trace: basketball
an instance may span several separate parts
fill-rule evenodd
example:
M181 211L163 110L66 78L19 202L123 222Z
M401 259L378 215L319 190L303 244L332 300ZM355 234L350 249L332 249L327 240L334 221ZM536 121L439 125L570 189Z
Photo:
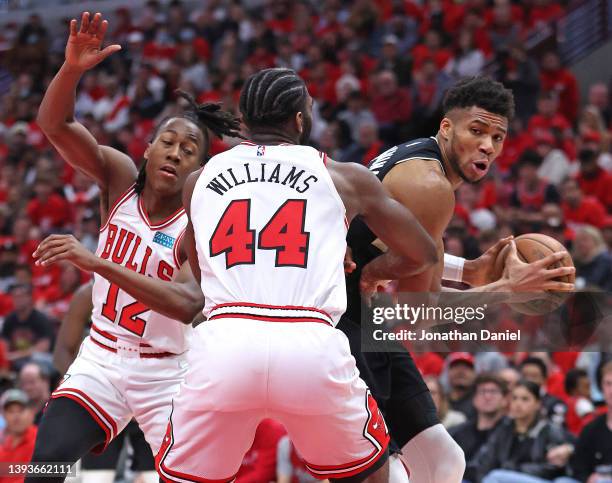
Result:
M570 267L574 266L571 256L565 247L557 240L549 236L537 233L529 233L515 238L518 258L527 263L531 263L541 259L553 253L562 251L566 253L562 260L553 264L547 268ZM551 312L558 308L566 299L568 294L563 292L549 292L541 298L527 302L509 304L512 309L520 313L528 315L539 315ZM509 251L509 245L500 252L497 258L494 272L497 279L501 278ZM556 280L568 283L574 283L576 275L572 275L561 277Z

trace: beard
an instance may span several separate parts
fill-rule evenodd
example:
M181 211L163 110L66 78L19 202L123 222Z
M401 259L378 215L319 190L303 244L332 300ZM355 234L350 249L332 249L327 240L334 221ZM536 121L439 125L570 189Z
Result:
M305 145L309 143L312 126L312 118L307 115L303 115L303 128L302 132L300 136L299 143L301 145Z

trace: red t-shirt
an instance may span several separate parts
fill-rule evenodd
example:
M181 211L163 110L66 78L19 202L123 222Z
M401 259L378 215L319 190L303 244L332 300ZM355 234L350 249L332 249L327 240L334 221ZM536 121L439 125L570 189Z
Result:
M0 462L7 463L26 463L30 462L33 454L37 431L37 427L32 424L26 431L21 441L14 447L14 437L9 435L5 437L0 446ZM2 476L0 479L0 483L18 483L24 481L24 476Z
M601 228L606 216L606 211L602 204L594 197L585 196L580 205L576 208L570 207L567 203L563 203L562 205L565 221L581 224L589 224L596 227Z
M70 221L70 207L67 201L56 193L52 193L47 200L42 201L37 198L30 201L27 206L27 211L28 215L34 224L41 227L45 230L52 228L60 228Z
M579 173L576 177L582 191L597 198L608 210L612 210L612 174L600 167L596 176L587 179Z
M576 121L579 102L579 93L577 81L575 77L569 70L563 68L556 71L542 71L540 75L541 88L545 92L555 92L559 97L559 112L565 116L571 122Z

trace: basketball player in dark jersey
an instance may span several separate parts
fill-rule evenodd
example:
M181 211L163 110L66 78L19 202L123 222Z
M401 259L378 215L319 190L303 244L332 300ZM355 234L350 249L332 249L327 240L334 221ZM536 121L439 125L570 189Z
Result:
M410 209L436 242L439 256L439 263L417 275L398 281L398 292L440 292L444 266L443 235L453 215L455 206L455 191L463 182L476 183L485 177L492 163L501 152L514 106L512 94L500 84L483 77L464 79L448 91L444 104L444 114L437 136L409 141L390 149L371 161L369 167L399 202ZM383 254L375 235L357 218L351 225L347 240L357 269L347 277L348 308L338 327L347 334L362 377L371 388L385 414L396 449L401 449L401 458L410 471L411 480L420 483L456 483L462 480L465 464L462 451L440 423L432 398L409 352L362 352L359 323L361 319L361 298L363 290L371 291L378 277L368 268L368 263L380 256L394 256L389 251ZM552 280L571 273L573 268L546 269L563 257L559 252L533 264L525 264L518 259L514 242L510 241L510 253L503 278L497 281L489 280L486 264L481 267L481 273L473 280L488 284L469 290L488 292L525 292L549 290L571 290L573 285Z

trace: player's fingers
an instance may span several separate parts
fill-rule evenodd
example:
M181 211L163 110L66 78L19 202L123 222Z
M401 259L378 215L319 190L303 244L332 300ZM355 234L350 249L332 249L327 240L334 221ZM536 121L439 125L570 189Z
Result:
M106 58L116 52L120 50L121 50L121 46L117 44L113 44L108 46L101 51L100 52L100 56L101 54L102 58Z
M46 261L55 256L61 253L67 253L68 249L64 246L59 246L57 247L50 248L41 253L39 258L36 263L38 265L44 265Z
M558 267L558 268L546 270L546 274L550 279L571 275L575 273L575 268L573 267Z
M563 259L567 254L566 252L562 251L558 252L556 252L545 257L541 259L536 262L535 263L542 267L549 267L549 266L554 264Z
M81 24L80 31L82 33L86 33L88 29L89 25L89 19L90 15L89 12L83 12L81 20Z
M93 17L93 18L89 25L88 32L90 34L96 35L101 21L101 15L98 11Z
M103 41L107 30L108 28L108 22L109 21L106 20L102 21L100 26L97 32L97 38L101 41Z
M47 259L43 262L44 261L41 261L41 265L45 266L49 266L55 263L59 262L68 258L68 254L65 252L56 255Z
M72 19L70 22L70 36L76 36L77 34L77 21L76 19Z
M38 252L46 251L50 248L63 245L68 241L64 238L54 238L52 239L48 238L42 241L38 246L36 250Z
M576 286L572 283L568 283L555 281L549 281L544 284L545 290L550 291L569 292L574 290Z

